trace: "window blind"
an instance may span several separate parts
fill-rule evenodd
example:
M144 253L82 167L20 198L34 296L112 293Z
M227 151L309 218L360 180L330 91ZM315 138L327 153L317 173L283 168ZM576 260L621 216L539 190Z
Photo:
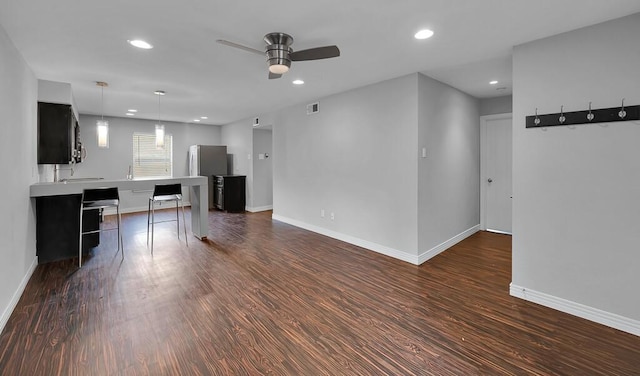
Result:
M156 148L155 138L155 134L133 133L133 177L137 178L146 177L172 177L172 136L165 134L165 147L162 149Z

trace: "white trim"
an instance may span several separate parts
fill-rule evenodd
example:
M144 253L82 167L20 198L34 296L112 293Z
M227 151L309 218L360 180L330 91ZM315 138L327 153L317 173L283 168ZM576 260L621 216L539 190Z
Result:
M245 207L246 211L253 212L258 212L271 210L273 209L273 205L266 205L268 206L254 207Z
M512 296L551 308L607 326L638 336L640 336L640 321L632 319L612 313L578 303L516 285L511 282L509 294Z
M421 264L430 259L441 253L451 247L463 240L474 234L480 230L480 225L476 225L468 229L444 242L419 255L418 258L418 264Z
M0 317L0 335L3 331L5 326L18 303L26 287L28 282L33 274L36 268L37 264L37 257L34 257L33 261L26 273L17 289L13 295L9 303L4 311Z
M416 265L419 265L419 261L418 256L413 254L388 247L372 242L341 233L305 223L300 221L285 217L276 214L272 214L272 219L323 235L339 240L391 257Z
M487 115L480 116L480 123L481 127L480 132L480 140L481 144L480 151L481 151L480 172L480 230L487 230L486 225L486 185L484 184L487 180L486 166L487 160L486 149L487 151L487 134L486 136L487 128L487 122L489 121L513 118L512 113L503 113L499 114Z
M508 235L512 235L512 232L502 231L500 230L488 229L483 230L486 231L494 233Z

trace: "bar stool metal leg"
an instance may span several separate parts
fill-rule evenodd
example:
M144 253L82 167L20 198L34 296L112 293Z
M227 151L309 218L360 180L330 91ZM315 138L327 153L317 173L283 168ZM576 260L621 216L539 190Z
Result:
M147 219L147 246L149 246L149 233L150 219L151 207L152 203L152 200L153 199L149 198L148 206Z
M185 243L187 246L188 248L188 241L186 223L185 216L184 205L182 201L181 202L182 211L183 221L183 225L185 237ZM178 229L178 233L179 235L179 231Z
M117 223L118 229L118 251L120 251L122 260L124 260L124 250L122 237L121 226L122 221L121 216L121 214L119 210L119 206L120 205L116 206L117 213L117 217L118 225Z
M153 255L154 236L154 232L155 216L154 217L155 211L155 204L153 201L151 204L151 254Z
M178 240L179 238L179 204L177 199L176 201L176 225Z

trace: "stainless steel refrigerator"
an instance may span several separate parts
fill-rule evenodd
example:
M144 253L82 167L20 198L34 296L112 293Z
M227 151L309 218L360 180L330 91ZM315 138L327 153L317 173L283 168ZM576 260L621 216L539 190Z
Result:
M209 208L213 208L213 175L227 175L227 146L207 145L191 145L189 149L189 176L204 176L208 177L209 203Z

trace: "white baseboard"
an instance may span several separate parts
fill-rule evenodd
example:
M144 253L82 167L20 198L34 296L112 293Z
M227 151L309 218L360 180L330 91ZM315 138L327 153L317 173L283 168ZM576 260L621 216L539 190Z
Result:
M245 207L246 211L253 212L258 212L272 210L273 208L272 204L267 206L255 207Z
M421 264L434 257L449 248L463 240L479 231L481 225L477 225L472 227L438 245L423 253L418 256L418 264Z
M418 265L418 256L413 254L388 247L372 242L334 231L330 230L289 218L274 214L273 213L272 218L279 221L317 233L361 247L379 253L416 265Z
M21 296L25 289L28 282L36 268L37 264L37 257L34 257L33 261L26 273L17 289L13 295L8 305L0 317L0 332L1 334L10 317L18 303Z
M640 336L640 321L635 320L578 303L540 292L510 283L510 295L519 298L551 308L610 327L638 336Z

